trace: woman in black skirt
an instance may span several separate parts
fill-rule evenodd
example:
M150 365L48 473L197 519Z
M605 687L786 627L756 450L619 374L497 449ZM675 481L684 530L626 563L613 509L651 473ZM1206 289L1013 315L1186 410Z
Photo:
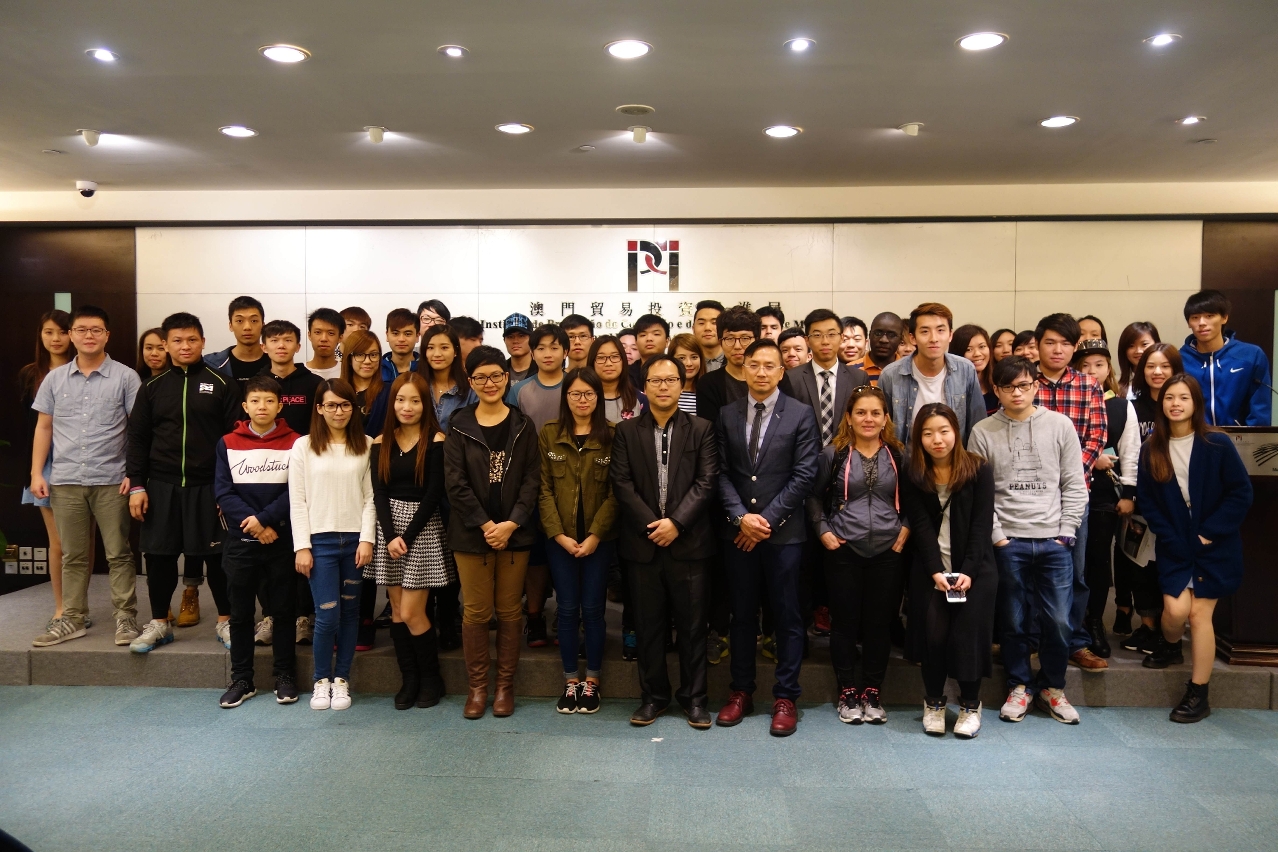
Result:
M956 412L944 404L932 403L920 408L911 435L909 480L921 494L908 502L915 545L910 581L907 657L921 663L925 692L923 723L926 734L944 736L946 708L945 688L948 677L957 679L960 689L959 715L953 731L958 737L974 738L981 725L980 681L991 674L991 644L998 577L991 538L994 509L994 479L992 469L983 459L964 450ZM966 601L949 601L949 590L964 593Z
M392 610L391 634L404 683L394 699L395 709L435 706L445 690L440 674L436 633L425 609L430 591L457 579L451 554L444 546L444 529L438 508L444 492L443 434L439 430L426 381L419 373L402 373L391 386L384 429L372 446L370 462L378 524L373 560L365 570L365 578L386 587Z

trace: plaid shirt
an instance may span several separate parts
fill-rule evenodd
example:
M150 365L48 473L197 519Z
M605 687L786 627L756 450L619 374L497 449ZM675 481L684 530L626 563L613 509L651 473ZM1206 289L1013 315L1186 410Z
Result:
M1040 373L1038 377L1039 386L1035 400L1036 404L1069 417L1077 430L1082 450L1082 460L1087 480L1090 486L1091 470L1107 439L1107 416L1102 389L1096 381L1071 367L1067 367L1059 382L1052 382Z

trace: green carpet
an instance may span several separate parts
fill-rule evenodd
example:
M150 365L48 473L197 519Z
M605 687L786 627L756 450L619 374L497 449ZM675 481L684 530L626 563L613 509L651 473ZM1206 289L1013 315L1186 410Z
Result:
M550 700L520 700L514 717L467 722L455 695L431 710L394 711L387 696L357 696L349 712L312 712L304 702L283 708L266 692L236 710L220 710L210 690L32 686L0 688L0 827L37 850L187 850L297 849L368 850L627 850L995 850L1273 850L1278 836L1278 711L1219 710L1198 725L1173 725L1163 709L1084 708L1082 725L1070 728L1037 714L1016 725L1002 723L987 709L982 735L972 742L921 734L921 707L891 708L887 726L845 726L828 706L806 706L797 734L783 741L768 736L766 715L753 716L734 729L690 730L681 714L669 714L644 730L626 724L632 701L607 701L596 716L560 716Z

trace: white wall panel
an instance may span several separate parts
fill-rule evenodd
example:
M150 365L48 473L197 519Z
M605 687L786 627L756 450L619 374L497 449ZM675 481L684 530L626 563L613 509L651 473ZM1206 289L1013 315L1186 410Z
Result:
M1010 291L1015 289L1016 232L1014 223L907 223L903 224L851 224L834 226L834 291L839 292L907 292L940 291L969 292Z
M398 293L403 294L411 309L425 298L435 297L444 299L461 294L473 295L477 289L477 230L473 228L418 228L414 227L352 228L306 228L306 287L308 294Z
M680 291L741 294L745 297L818 289L829 291L833 261L832 229L829 225L763 225L759 226L664 226L657 229L655 238L659 243L677 239L680 244Z
M227 306L233 295L210 293L149 293L138 297L138 331L158 326L166 316L181 311L193 313L201 319L206 337L205 352L223 349L235 343L227 318ZM296 324L305 333L306 308L304 294L250 294L261 300L268 319L286 319Z
M1112 345L1116 346L1121 329L1132 321L1151 321L1159 330L1162 341L1179 345L1189 332L1183 316L1183 306L1188 296L1200 288L1194 287L1182 290L1142 291L1025 291L1017 294L1016 313L1018 329L1032 329L1043 316L1056 312L1068 312L1078 316L1094 314L1104 322Z
M548 227L486 228L478 229L478 289L483 294L522 293L539 297L553 293L569 293L579 296L625 292L627 277L627 239L653 239L652 226L610 227ZM653 290L652 275L640 275L639 291ZM662 275L662 286L667 279Z
M1018 291L1052 291L1085 290L1122 291L1198 290L1201 278L1202 225L1200 221L1099 221L1095 222L1017 222L1016 282Z
M305 228L140 228L136 231L138 293L219 293L231 298L240 294L302 293L307 287L304 248Z

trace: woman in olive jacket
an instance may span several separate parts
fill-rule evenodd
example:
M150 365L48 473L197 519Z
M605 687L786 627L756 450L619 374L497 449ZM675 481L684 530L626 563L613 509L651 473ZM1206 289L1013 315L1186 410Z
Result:
M495 610L498 621L496 693L493 704L494 716L510 716L514 708L513 686L522 632L521 603L529 553L535 538L534 528L540 484L540 464L535 428L531 418L502 402L509 383L507 362L498 350L483 345L471 351L466 364L468 377L479 401L453 413L444 447L446 488L451 509L448 524L448 546L454 551L464 599L463 648L469 679L469 694L464 710L465 718L481 718L487 706L489 658L489 622Z
M563 379L559 419L546 424L540 432L541 476L540 519L547 537L547 552L558 604L558 635L566 687L556 709L561 713L595 713L600 707L599 680L604 646L606 593L617 507L611 488L609 470L613 428L605 417L602 382L594 370L588 367L572 370ZM587 668L584 682L579 675L578 614L584 624Z

